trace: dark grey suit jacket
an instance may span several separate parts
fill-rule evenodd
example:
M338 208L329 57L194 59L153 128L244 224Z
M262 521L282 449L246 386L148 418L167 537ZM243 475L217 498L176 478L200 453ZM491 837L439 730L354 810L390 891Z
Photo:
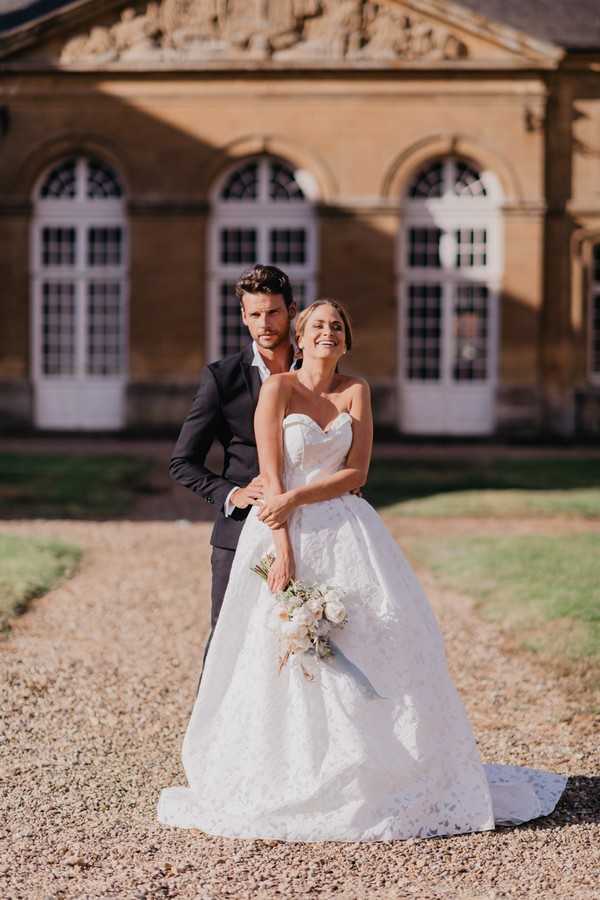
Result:
M261 384L260 375L256 366L252 366L253 350L249 343L242 351L205 366L201 371L199 385L190 411L183 424L169 463L169 474L176 481L192 490L206 501L219 506L210 544L235 550L245 518L252 507L235 509L230 517L224 516L224 500L233 487L246 485L259 471L253 420ZM215 438L224 448L223 472L219 476L206 467L205 458Z

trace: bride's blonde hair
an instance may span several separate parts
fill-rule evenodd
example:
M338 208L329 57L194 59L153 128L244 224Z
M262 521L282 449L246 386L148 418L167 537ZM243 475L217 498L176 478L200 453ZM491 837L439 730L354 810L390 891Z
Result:
M325 297L317 299L304 309L296 316L294 328L296 345L297 349L295 353L296 357L302 357L302 351L298 346L298 339L303 336L307 321L312 313L318 306L325 305L329 305L336 309L340 316L344 325L346 350L350 351L352 344L352 328L349 314L343 305L338 301L332 298Z

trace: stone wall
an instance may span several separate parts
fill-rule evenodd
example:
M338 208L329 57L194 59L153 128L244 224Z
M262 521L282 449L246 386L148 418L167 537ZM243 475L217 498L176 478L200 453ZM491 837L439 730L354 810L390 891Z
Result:
M495 173L503 190L503 251L495 416L499 432L596 430L598 422L588 395L586 285L578 249L600 229L600 171L596 135L600 133L600 93L596 79L583 71L507 70L497 43L492 54L489 34L471 32L463 50L451 58L438 47L457 48L437 31L427 46L414 21L398 25L408 43L394 56L415 63L416 48L428 46L432 68L398 69L354 52L351 40L340 51L338 71L295 71L290 46L265 44L262 51L273 72L243 50L244 65L164 72L170 45L157 44L149 21L131 16L113 33L110 15L105 15L106 72L86 68L86 54L100 52L80 30L30 52L29 70L3 74L0 102L9 108L9 128L1 139L0 196L0 372L4 417L31 415L29 245L33 193L38 177L54 161L72 152L97 153L114 166L125 184L130 242L128 427L179 423L208 352L207 246L213 185L230 164L249 155L268 151L309 172L314 180L319 239L317 294L336 296L348 305L355 325L357 343L346 366L373 382L378 421L398 425L398 235L403 223L402 197L411 176L423 161L454 152ZM332 32L316 28L316 8L303 7L301 56ZM369 30L361 46L382 48L386 30L372 27L367 15L360 26ZM110 69L142 45L144 65ZM35 71L50 57L62 60L56 71ZM487 53L485 68L465 65ZM150 70L147 53L157 60L157 73Z

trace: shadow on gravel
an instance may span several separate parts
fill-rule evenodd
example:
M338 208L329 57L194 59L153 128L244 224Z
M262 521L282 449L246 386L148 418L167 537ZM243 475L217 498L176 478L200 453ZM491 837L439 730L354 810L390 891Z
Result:
M543 830L562 828L569 825L596 824L600 823L600 776L569 776L565 790L552 814L531 822L518 825L499 826L502 831L511 831L516 829Z

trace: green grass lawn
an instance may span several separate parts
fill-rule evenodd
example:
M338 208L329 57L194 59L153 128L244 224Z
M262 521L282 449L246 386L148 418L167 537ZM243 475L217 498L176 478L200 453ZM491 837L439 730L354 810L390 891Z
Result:
M575 659L589 658L600 663L600 533L554 535L526 535L442 537L433 541L426 539L408 539L406 543L412 557L426 566L443 584L474 598L483 614L507 627L529 649L554 656Z
M46 593L62 579L73 574L82 554L79 547L55 540L32 539L8 534L0 534L0 629L5 630L12 616L25 610L30 600Z
M569 534L567 523L562 535L510 534L510 520L551 516L591 520L600 518L600 460L583 456L579 458L515 460L497 459L482 461L408 459L373 462L365 492L366 498L386 514L410 517L434 517L439 519L468 516L499 522L497 535L474 536L437 533L435 538L404 539L407 550L446 586L474 598L483 615L499 622L522 645L550 661L582 660L585 666L600 670L600 533Z
M582 457L565 459L497 460L478 462L427 460L411 458L394 461L380 460L372 463L364 495L374 505L387 513L405 516L455 517L460 516L491 517L530 517L560 515L600 518L600 459Z
M0 514L2 518L21 517L64 518L106 518L124 515L130 508L136 496L148 490L147 479L156 461L140 457L118 456L84 456L49 454L19 454L1 453L0 458Z

